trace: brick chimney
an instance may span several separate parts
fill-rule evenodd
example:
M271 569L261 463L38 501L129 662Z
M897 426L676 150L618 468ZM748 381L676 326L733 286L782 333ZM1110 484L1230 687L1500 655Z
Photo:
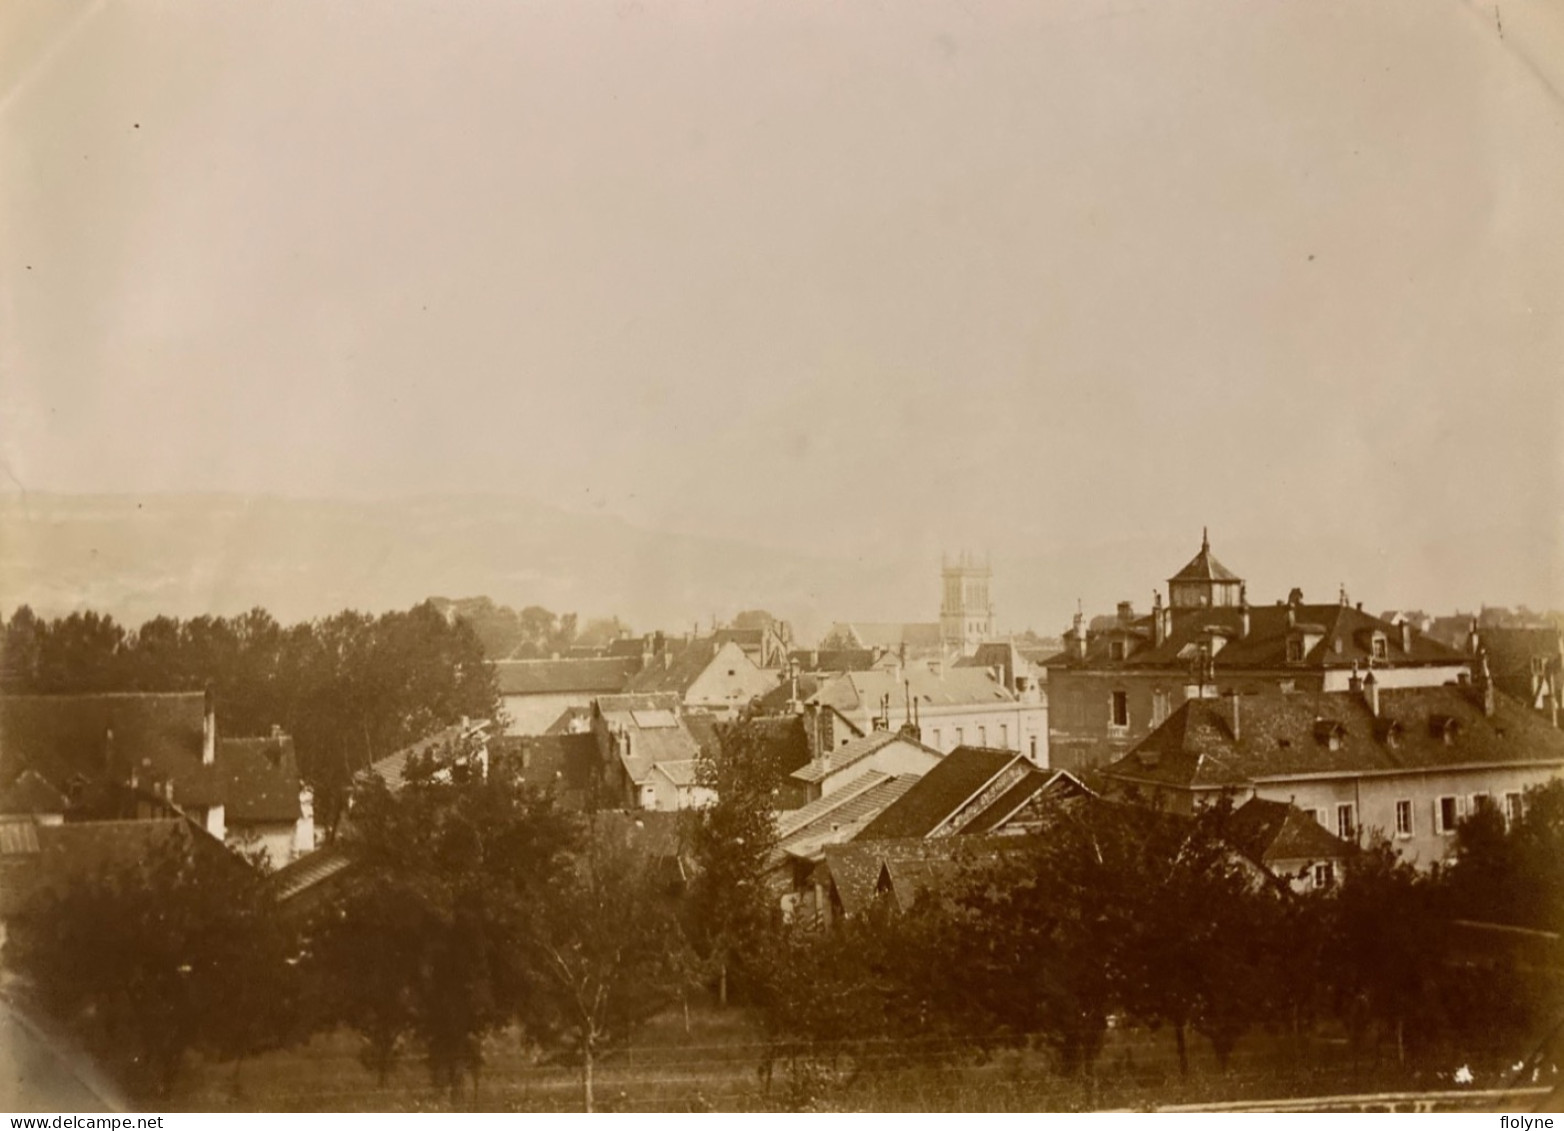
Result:
M1409 656L1412 646L1412 627L1409 621L1403 619L1400 624L1401 647L1402 653Z
M1240 639L1246 639L1251 632L1251 617L1249 604L1247 598L1247 585L1241 583L1239 591L1240 631Z
M1117 614L1118 620L1122 623L1129 623L1133 618L1133 607L1132 602L1126 600L1118 602L1117 607Z
M1478 655L1481 649L1478 618L1474 616L1471 620L1468 633L1468 653L1474 656Z
M1154 647L1162 644L1166 638L1165 626L1163 618L1163 605L1160 591L1154 591L1154 596L1152 608L1152 623L1153 643Z
M1372 715L1377 718L1380 714L1380 694L1379 682L1371 667L1362 680L1362 689L1366 703Z
M202 765L211 765L215 764L216 726L214 697L210 684L205 688L203 704L202 743Z

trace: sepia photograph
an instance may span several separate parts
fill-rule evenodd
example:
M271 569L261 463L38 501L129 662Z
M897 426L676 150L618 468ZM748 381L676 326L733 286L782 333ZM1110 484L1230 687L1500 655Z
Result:
M3 0L0 4L0 1105L14 1127L191 1128L244 1114L707 1113L1463 1113L1533 1131L1564 1097L1564 0Z

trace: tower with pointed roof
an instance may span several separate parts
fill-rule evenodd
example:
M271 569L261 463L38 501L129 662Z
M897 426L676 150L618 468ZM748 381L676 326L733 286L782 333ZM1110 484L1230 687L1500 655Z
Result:
M1201 550L1192 560L1168 580L1170 604L1173 609L1212 607L1235 607L1240 606L1244 580L1217 561L1211 552L1208 531L1203 527Z

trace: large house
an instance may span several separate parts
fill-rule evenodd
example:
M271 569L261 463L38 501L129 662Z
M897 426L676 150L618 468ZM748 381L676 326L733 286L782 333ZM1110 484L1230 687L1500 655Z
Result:
M625 684L624 693L632 695L675 694L683 708L705 711L720 719L732 719L752 701L777 687L776 676L759 668L737 641L705 638L692 641L678 650L666 649L655 655Z
M805 704L836 711L862 733L911 727L921 743L945 753L965 744L1022 752L1037 766L1049 765L1048 707L1038 687L1019 693L1006 686L986 668L949 666L938 660L885 669L842 673L823 679Z
M1498 808L1510 819L1520 812L1525 790L1564 773L1564 733L1524 704L1497 692L1481 665L1476 679L1464 685L1380 689L1377 668L1355 674L1349 691L1279 691L1186 701L1136 746L1102 771L1115 793L1137 795L1186 813L1225 794L1242 801L1252 797L1293 804L1341 839L1354 840L1361 831L1383 833L1410 860L1426 868L1446 857L1459 821L1486 805Z
M623 693L632 676L643 667L642 656L610 657L497 661L494 665L498 687L506 720L504 735L541 735L570 708L586 709L597 695Z
M831 748L817 745L813 756L807 763L792 771L790 777L803 784L807 801L812 801L843 789L865 773L878 772L892 776L920 776L935 767L943 756L941 752L923 744L910 729L901 731L880 730Z
M1470 674L1473 656L1421 634L1408 619L1396 624L1378 618L1349 603L1344 593L1331 603L1306 603L1299 589L1272 605L1250 605L1244 580L1216 560L1206 537L1195 557L1168 580L1169 602L1164 606L1159 592L1148 615L1137 615L1129 602L1121 602L1116 616L1096 619L1088 629L1079 613L1066 637L1064 650L1046 661L1051 757L1054 765L1081 771L1112 762L1170 716L1183 701L1215 694L1220 686L1248 691L1332 692L1346 690L1354 668L1372 664L1381 688L1436 687Z
M593 702L591 725L603 771L605 794L615 808L662 810L686 808L707 804L712 795L696 781L695 768L703 753L715 740L709 718L686 713L677 692L603 696Z
M28 798L25 808L46 823L56 814L66 821L187 817L231 848L264 854L275 867L315 847L312 794L300 777L292 739L274 727L268 736L222 737L210 692L0 696L0 781L10 798ZM63 813L38 812L45 785L66 800Z

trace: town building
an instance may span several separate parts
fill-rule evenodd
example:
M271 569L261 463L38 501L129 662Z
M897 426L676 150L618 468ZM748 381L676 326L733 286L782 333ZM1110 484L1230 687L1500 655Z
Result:
M638 653L630 657L611 657L496 661L493 665L505 720L503 733L507 735L535 735L544 733L564 712L572 708L586 709L597 695L622 693L646 660Z
M736 640L696 639L677 651L666 649L649 657L642 668L627 681L623 692L633 695L673 693L685 709L706 711L721 720L731 720L753 700L773 690L777 683L777 675L760 669Z
M804 785L806 801L813 801L843 789L865 773L878 772L893 777L918 777L932 769L943 756L941 752L923 744L910 729L896 731L880 730L848 741L833 748L818 746L809 762L791 772L790 777Z
M63 822L188 817L218 840L247 853L263 852L274 867L314 848L313 795L301 779L292 738L275 727L265 736L223 736L210 692L0 696L0 783L15 793L25 790L33 808L42 797L41 782L66 799ZM46 825L52 813L36 813Z
M1377 668L1353 674L1349 691L1279 691L1188 700L1128 752L1101 771L1114 794L1147 800L1178 812L1190 812L1225 795L1240 803L1252 797L1295 805L1340 839L1354 842L1361 834L1382 833L1410 860L1425 868L1447 858L1460 820L1488 805L1512 819L1520 813L1526 790L1564 773L1564 733L1529 707L1496 691L1487 670L1480 665L1476 679L1461 685L1381 688Z
M940 659L887 669L842 673L822 680L814 694L805 701L819 709L833 709L864 734L879 730L897 730L910 725L921 743L944 753L966 744L1023 752L1034 765L1049 766L1048 706L1039 688L1031 687L1021 694L1008 687L985 668L950 666Z
M1052 764L1082 772L1115 760L1168 717L1185 700L1213 696L1221 689L1321 692L1345 691L1354 668L1372 664L1381 688L1436 687L1469 675L1473 656L1419 633L1410 621L1392 625L1349 603L1344 589L1336 602L1308 603L1298 589L1271 605L1250 605L1244 580L1217 561L1205 536L1197 556L1168 579L1169 603L1155 593L1150 614L1137 614L1130 602L1121 602L1116 616L1097 620L1095 629L1086 628L1080 613L1065 636L1064 649L1046 661Z

